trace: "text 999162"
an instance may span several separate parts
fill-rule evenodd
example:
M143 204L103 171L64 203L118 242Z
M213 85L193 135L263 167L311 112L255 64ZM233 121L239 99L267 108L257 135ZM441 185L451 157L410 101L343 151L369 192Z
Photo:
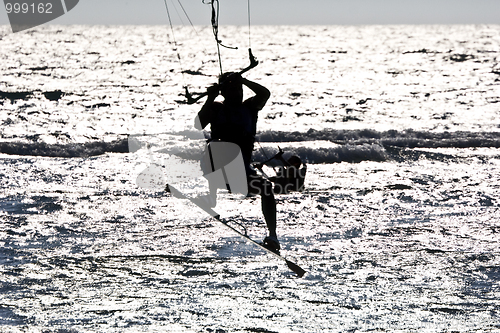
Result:
M36 13L43 14L52 14L53 4L49 2L45 3L37 3L39 4L32 3L30 4L25 2L21 3L13 2L6 2L5 7L8 15L12 13L19 14L19 13L26 14L30 13L34 14Z

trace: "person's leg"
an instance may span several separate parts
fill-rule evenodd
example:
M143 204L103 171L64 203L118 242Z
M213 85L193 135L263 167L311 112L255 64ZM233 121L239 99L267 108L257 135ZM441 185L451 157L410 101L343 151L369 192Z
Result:
M277 222L276 203L274 195L272 189L272 184L264 180L265 184L263 184L264 191L261 194L261 202L262 210L266 223L267 227L269 231L269 236L277 238L276 227L277 229Z
M259 194L261 197L261 204L262 210L267 227L269 231L269 236L264 239L264 245L273 251L277 251L281 248L278 240L276 231L277 227L277 222L276 203L272 187L272 183L261 177L255 176L251 176L249 179L249 191L254 194Z

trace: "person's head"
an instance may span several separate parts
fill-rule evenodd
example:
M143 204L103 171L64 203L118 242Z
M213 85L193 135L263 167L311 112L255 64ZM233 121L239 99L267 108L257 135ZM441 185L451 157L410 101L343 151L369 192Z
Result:
M243 87L241 81L241 75L238 73L230 72L226 72L219 77L219 84L221 85L220 90L221 94L227 102L234 103L242 103L243 99Z
M290 157L287 162L292 166L298 168L301 166L302 162L302 161L298 156L294 155Z

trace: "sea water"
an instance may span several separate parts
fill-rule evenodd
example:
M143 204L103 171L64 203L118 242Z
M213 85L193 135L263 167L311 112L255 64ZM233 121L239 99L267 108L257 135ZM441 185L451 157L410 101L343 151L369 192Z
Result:
M183 86L200 93L216 81L220 70L215 42L208 27L124 26L44 26L13 35L5 25L0 36L0 291L0 331L10 332L492 332L500 330L499 190L500 186L500 26L258 26L252 27L251 47L260 64L244 76L267 87L273 95L259 115L255 161L264 161L283 148L287 157L295 153L308 165L304 192L277 195L278 232L283 254L308 272L300 279L281 261L246 242L186 200L137 186L137 176L153 156L128 150L130 138L162 142L151 147L156 153L196 161L196 152L209 134L194 130L193 123L202 103L187 106ZM241 200L221 191L216 208L218 213L257 241L267 235L258 197ZM221 50L223 71L237 71L249 65L246 27L220 27L220 39L239 50ZM263 168L272 177L274 164Z

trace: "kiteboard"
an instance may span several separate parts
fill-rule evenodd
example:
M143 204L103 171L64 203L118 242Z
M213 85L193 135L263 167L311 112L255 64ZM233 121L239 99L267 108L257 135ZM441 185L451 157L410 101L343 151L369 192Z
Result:
M170 185L165 188L169 192L175 197L189 200L204 211L210 215L219 222L236 233L250 243L251 243L265 251L281 260L285 261L289 269L296 273L299 277L303 277L305 274L307 272L295 263L289 260L283 256L278 252L276 252L266 247L261 243L254 240L244 233L231 226L228 221L220 217L220 215L210 208L205 205L202 205L198 202L188 197Z

